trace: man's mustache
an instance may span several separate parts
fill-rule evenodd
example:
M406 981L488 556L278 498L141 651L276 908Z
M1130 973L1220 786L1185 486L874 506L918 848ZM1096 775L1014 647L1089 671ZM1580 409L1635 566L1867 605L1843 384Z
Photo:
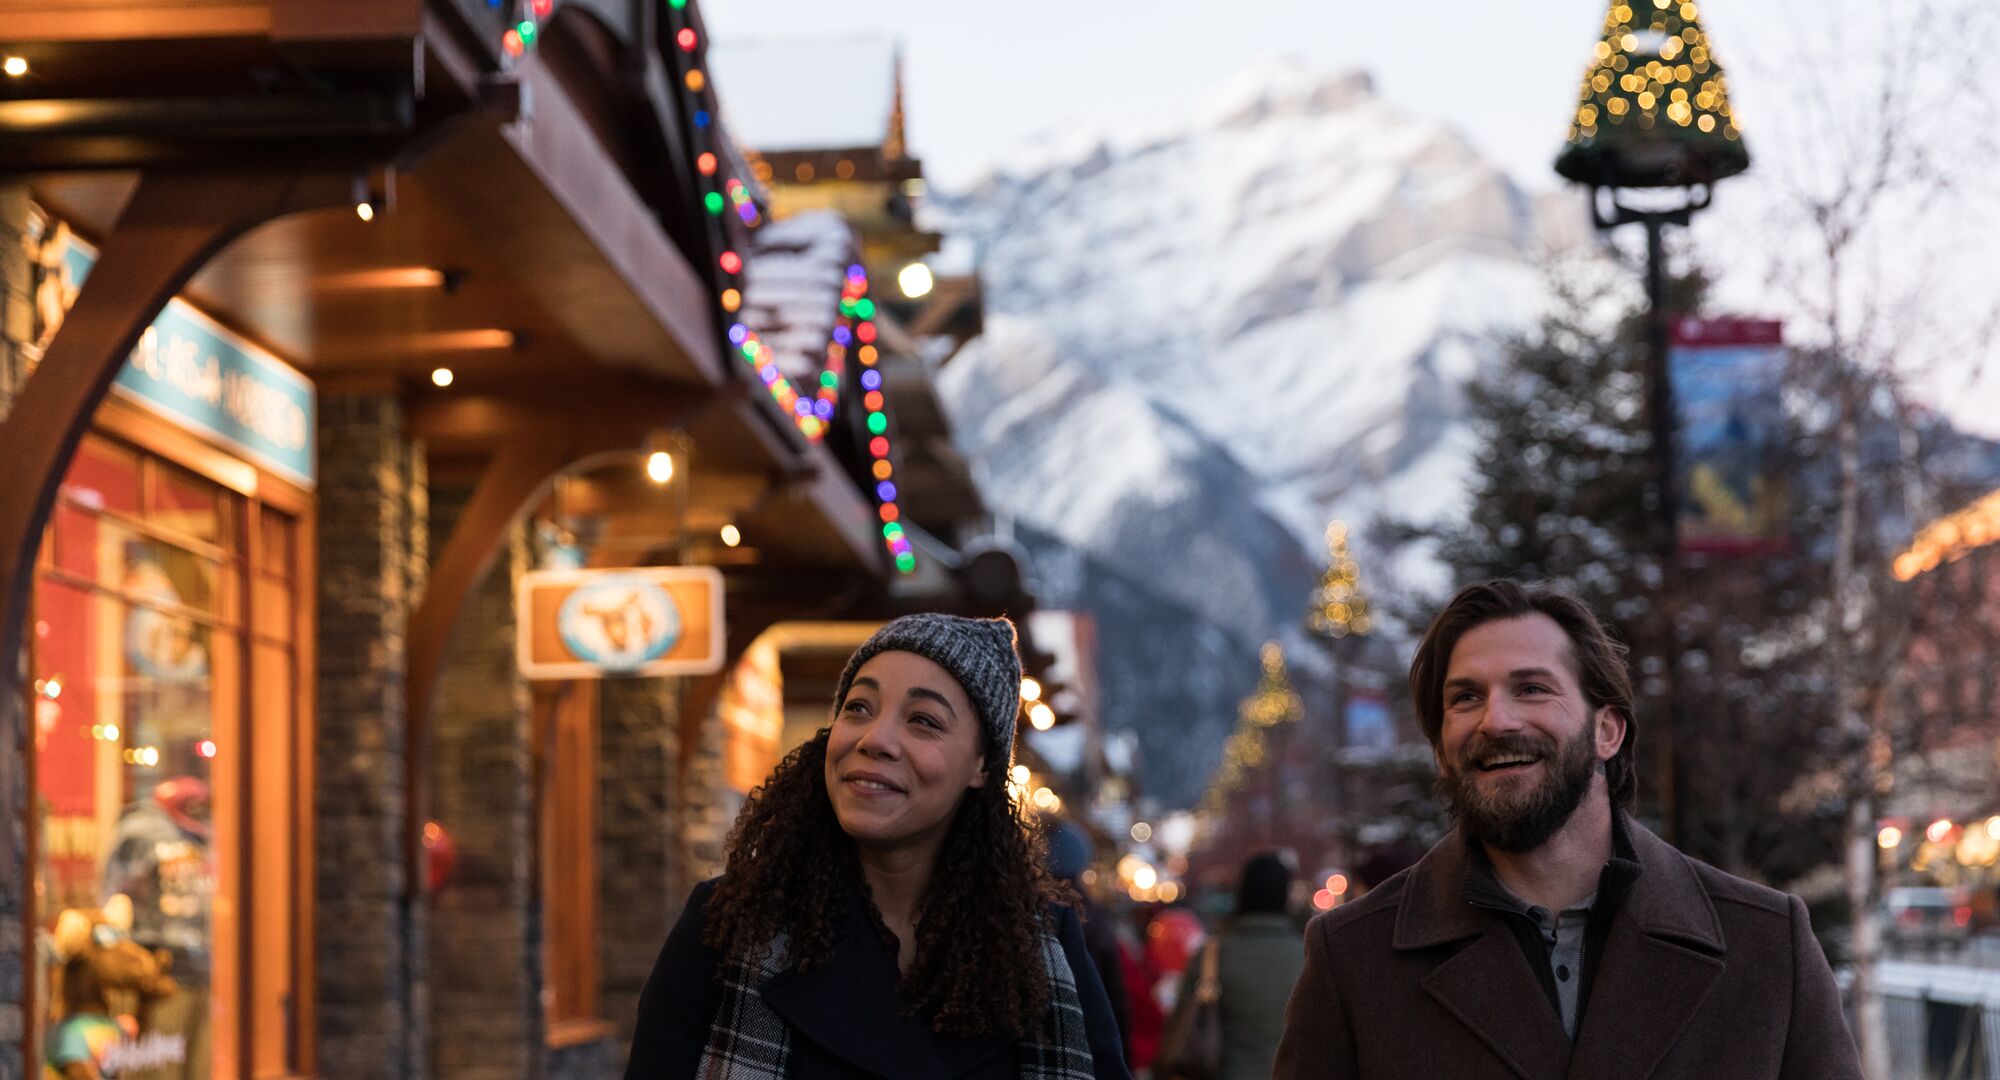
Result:
M1553 739L1526 734L1516 734L1494 737L1476 735L1461 748L1458 764L1465 768L1475 767L1480 760L1503 756L1530 756L1538 758L1555 757L1556 745Z

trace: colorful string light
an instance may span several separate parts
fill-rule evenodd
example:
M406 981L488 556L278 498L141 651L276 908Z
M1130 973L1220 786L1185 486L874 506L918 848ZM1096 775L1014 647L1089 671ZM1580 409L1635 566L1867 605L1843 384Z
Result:
M699 149L694 162L703 187L698 197L716 251L716 293L731 351L751 367L772 398L809 442L823 441L839 408L850 355L859 361L873 487L884 543L899 573L913 573L917 559L902 521L890 445L883 377L878 369L877 331L866 271L859 263L847 267L838 308L819 373L804 393L780 368L774 351L739 316L744 303L744 258L733 245L724 214L732 210L743 228L756 229L764 220L750 185L722 170L721 147L713 144L714 86L704 70L705 40L688 21L686 0L669 0L669 21L677 49L668 52L678 67L680 97Z
M551 15L555 0L490 0L486 0L487 7L500 18L504 26L500 41L502 52L511 59L518 59L534 48L539 40L541 23Z

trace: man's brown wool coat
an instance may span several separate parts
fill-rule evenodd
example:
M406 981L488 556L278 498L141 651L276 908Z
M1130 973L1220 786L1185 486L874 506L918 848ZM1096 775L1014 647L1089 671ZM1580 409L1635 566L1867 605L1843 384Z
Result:
M1594 972L1574 1045L1504 915L1466 902L1464 888L1472 856L1459 834L1448 835L1420 863L1354 903L1317 917L1308 929L1306 966L1293 990L1275 1080L1561 1080L1767 1080L1859 1080L1860 1072L1833 978L1800 900L1699 864L1629 820L1626 826L1642 870L1615 915Z

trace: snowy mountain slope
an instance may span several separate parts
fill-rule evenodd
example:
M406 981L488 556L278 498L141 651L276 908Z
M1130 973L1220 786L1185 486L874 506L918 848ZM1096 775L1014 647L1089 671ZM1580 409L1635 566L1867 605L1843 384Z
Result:
M942 226L975 242L986 291L989 330L940 372L939 388L993 505L1090 557L1083 565L1112 568L1246 648L1276 636L1295 654L1309 652L1298 628L1331 517L1363 525L1381 511L1421 520L1453 511L1462 495L1471 440L1463 425L1462 384L1494 358L1495 331L1528 326L1544 304L1545 284L1530 254L1548 230L1535 205L1454 133L1383 102L1362 74L1324 76L1281 61L1243 72L1183 126L1121 143L1072 135L934 206ZM1149 731L1164 720L1106 701L1109 722L1141 729L1150 763L1167 753L1212 763L1237 698L1255 683L1254 663L1226 691L1190 686L1194 740ZM1152 619L1124 588L1116 625L1103 627L1104 666L1158 662L1190 628L1164 614ZM1400 585L1435 569L1400 553L1361 552L1363 584ZM1205 768L1171 766L1174 795L1191 799ZM1044 601L1093 595L1087 580ZM1199 662L1193 648L1164 678ZM1309 679L1316 659L1298 655Z
M954 418L960 442L985 448L976 465L988 501L1149 583L1157 595L1200 612L1240 641L1257 642L1297 619L1299 599L1318 573L1285 524L1258 504L1260 482L1196 426L1166 405L1071 362L1027 324L1002 316L988 320L987 332L940 374L939 391L947 400L964 401L977 394L995 403L988 409L960 409Z
M990 312L1026 317L1061 343L1066 360L1174 407L1266 481L1301 482L1311 498L1288 513L1318 516L1355 485L1327 471L1356 463L1380 483L1422 456L1442 433L1414 419L1455 410L1455 389L1479 362L1479 343L1495 325L1521 325L1540 305L1541 277L1524 257L1535 241L1534 205L1461 139L1437 125L1411 118L1374 96L1365 75L1317 76L1294 64L1274 63L1244 73L1186 128L1123 150L1104 144L1033 171L996 174L945 208L954 226L979 240ZM1304 541L1315 541L1324 520L1291 520Z

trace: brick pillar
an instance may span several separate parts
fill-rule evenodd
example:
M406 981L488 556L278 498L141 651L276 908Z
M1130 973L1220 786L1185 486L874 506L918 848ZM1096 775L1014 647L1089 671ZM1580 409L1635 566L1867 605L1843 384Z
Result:
M600 1015L617 1026L620 1064L631 1035L639 995L659 948L679 914L689 886L683 864L678 787L679 716L684 681L677 679L609 679L600 688L597 828L598 832Z
M23 344L33 339L32 262L24 243L29 223L30 201L26 186L0 184L0 421L7 415L27 376Z
M545 1075L541 917L537 894L531 708L528 686L516 672L513 585L529 565L525 528L517 527L504 539L490 569L466 599L443 655L431 724L430 814L452 838L458 855L451 877L432 897L430 940L431 1059L435 1075L453 1080L525 1080ZM442 543L462 512L470 491L433 492L431 528Z
M318 1073L329 1078L423 1078L423 917L404 874L407 621L422 586L427 546L424 456L405 438L402 404L391 394L322 397L319 403L318 662L315 801L317 818L316 935Z
M10 694L0 705L0 925L11 945L0 953L0 1080L19 1080L27 1075L23 1058L25 1028L23 951L11 944L19 942L26 911L26 884L31 880L26 863L26 827L29 806L25 771L26 728L21 699ZM0 185L0 423L4 420L24 378L21 344L31 332L29 260L21 242L27 226L28 204L26 188L20 185ZM0 658L0 662L25 664L25 656Z
M27 890L32 878L26 859L29 798L25 758L27 731L22 700L9 694L0 704L0 924L10 944L0 955L0 1080L19 1080L32 1074L24 1057L27 1023L24 981L28 976L19 942L27 912ZM0 423L5 420L28 375L25 344L34 338L32 262L23 243L30 223L30 198L25 185L0 183ZM19 664L26 680L26 654L0 661Z
M688 863L679 885L682 895L696 883L722 873L727 836L745 799L727 784L725 770L725 729L713 703L700 721L697 734L688 747L681 790L683 801L683 834Z

